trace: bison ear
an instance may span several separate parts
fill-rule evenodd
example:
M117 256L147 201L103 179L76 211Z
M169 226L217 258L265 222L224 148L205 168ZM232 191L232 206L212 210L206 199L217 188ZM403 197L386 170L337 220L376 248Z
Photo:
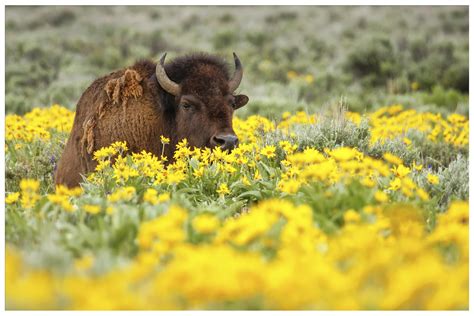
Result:
M236 109L240 108L244 106L248 103L249 99L246 95L236 95L234 99L234 109Z

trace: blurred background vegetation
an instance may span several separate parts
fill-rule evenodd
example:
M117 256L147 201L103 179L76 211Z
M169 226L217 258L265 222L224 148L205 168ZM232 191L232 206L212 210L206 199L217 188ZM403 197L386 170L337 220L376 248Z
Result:
M239 90L249 96L251 101L238 115L260 114L275 117L286 111L303 110L317 112L342 103L350 110L364 112L385 105L400 103L408 107L424 108L444 113L455 111L464 114L468 114L468 96L469 76L468 53L469 45L468 32L469 26L468 7L329 7L264 6L252 7L157 6L31 7L6 6L6 112L22 114L35 107L57 103L73 109L82 92L98 77L127 66L142 58L158 59L163 52L168 52L169 58L196 51L204 51L221 55L230 62L233 51L237 52L245 67L245 77Z

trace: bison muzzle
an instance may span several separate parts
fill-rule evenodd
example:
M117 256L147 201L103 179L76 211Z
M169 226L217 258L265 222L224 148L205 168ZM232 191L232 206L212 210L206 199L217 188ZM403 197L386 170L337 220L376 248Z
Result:
M158 64L148 60L139 61L132 66L109 74L94 81L82 95L77 104L75 117L72 130L57 168L54 182L71 187L78 186L83 176L95 169L97 162L93 160L93 152L117 141L126 141L130 152L148 151L158 156L162 154L160 135L169 138L171 143L165 149L164 155L172 162L176 144L186 137L190 146L201 147L220 147L227 150L234 148L239 143L232 126L233 112L248 103L248 96L234 94L243 77L243 68L238 56L234 53L235 70L231 76L226 63L219 57L200 53L177 58L165 65L165 53Z

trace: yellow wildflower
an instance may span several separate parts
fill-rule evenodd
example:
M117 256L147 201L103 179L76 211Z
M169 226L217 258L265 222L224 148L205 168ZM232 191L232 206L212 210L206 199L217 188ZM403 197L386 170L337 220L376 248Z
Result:
M158 193L155 189L151 188L148 188L145 192L143 198L144 201L149 203L153 205L159 203L158 198Z
M420 198L421 200L426 201L430 199L428 198L430 198L428 193L424 190L420 188L418 188L416 192L417 192L417 194Z
M38 180L30 179L22 179L20 182L20 189L23 191L34 191L36 192L39 188L39 186L40 184Z
M117 153L117 150L111 146L107 147L104 147L94 152L93 157L93 159L99 161L104 159L105 158L111 157Z
M277 188L282 192L292 194L296 193L299 189L301 185L301 182L297 180L293 179L288 179L290 180L282 180L278 183Z
M205 168L202 166L197 169L193 171L193 175L197 178L199 178L203 176L205 171Z
M281 141L280 140L279 145L287 154L291 154L297 149L297 145L296 144L292 145L289 141Z
M361 184L367 187L371 188L375 186L376 184L376 182L370 178L369 177L365 177L361 180Z
M163 194L158 195L157 202L159 203L163 203L170 200L170 193L161 193Z
M230 193L230 191L226 183L222 183L216 191L219 195L225 195Z
M422 170L423 166L422 164L418 165L414 162L416 161L413 161L412 165L412 169L419 171Z
M350 160L354 158L356 154L356 152L354 149L346 147L341 147L331 151L330 154L332 157L338 161L345 161Z
M410 168L407 167L402 164L401 164L397 166L392 168L393 173L398 177L403 178L408 175L411 171Z
M287 75L288 79L295 79L298 75L295 71L291 70L287 72Z
M271 158L275 157L275 150L276 150L275 146L268 145L270 146L265 146L265 147L261 149L260 154L266 156L267 158Z
M314 78L311 74L307 74L304 78L307 83L310 84L314 81Z
M360 222L361 218L360 214L354 210L352 209L348 209L344 214L344 222L347 224L351 223L355 223Z
M108 201L111 202L123 201L127 201L131 200L134 196L136 192L136 191L135 187L127 186L129 187L123 187L119 188L114 192L107 197Z
M218 227L220 223L218 218L213 215L209 214L203 214L197 216L193 218L192 223L192 225L195 231L202 234L208 234L214 232Z
M439 177L436 175L432 174L428 174L427 177L428 182L431 184L435 185L439 184Z
M400 165L403 164L403 161L398 157L390 153L385 153L383 156L384 159L389 162L396 165Z
M128 150L127 144L126 142L122 142L119 141L115 142L110 146L120 152L124 152Z
M401 178L397 178L393 179L390 183L389 190L396 191L401 188L402 184L401 180L399 179Z
M98 205L87 204L85 205L84 206L84 210L88 213L93 214L97 214L101 211L101 207Z
M251 185L250 181L249 180L246 176L243 176L241 179L242 183L247 186Z
M389 198L387 194L385 192L381 191L376 191L374 195L375 200L381 203L387 202Z
M39 199L40 197L38 193L39 188L40 184L38 180L30 179L23 179L20 181L21 197L21 203L22 207L26 208L30 208L34 207L36 203Z
M5 199L6 204L12 204L18 201L19 197L20 197L20 193L19 192L15 192L7 195Z
M170 139L165 137L162 135L160 136L160 140L163 145L168 144L170 143Z

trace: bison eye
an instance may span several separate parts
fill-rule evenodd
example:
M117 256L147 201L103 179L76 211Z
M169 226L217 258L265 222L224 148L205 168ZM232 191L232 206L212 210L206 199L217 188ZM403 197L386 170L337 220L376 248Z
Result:
M181 106L186 110L192 109L191 108L192 106L190 104L186 103L182 103Z

